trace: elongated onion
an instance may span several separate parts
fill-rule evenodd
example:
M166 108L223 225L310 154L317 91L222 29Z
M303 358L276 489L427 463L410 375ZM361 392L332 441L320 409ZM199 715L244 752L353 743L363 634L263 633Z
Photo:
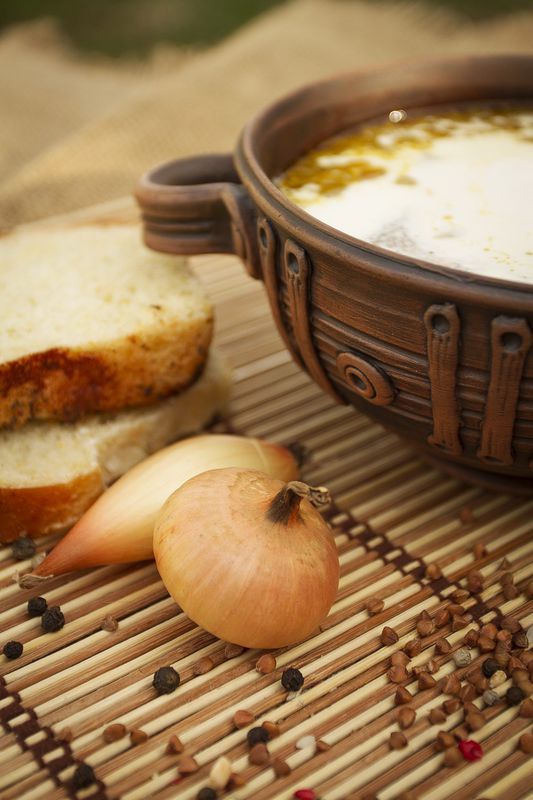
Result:
M206 434L185 439L163 449L136 465L101 495L84 515L35 570L32 576L52 576L83 568L107 564L135 562L153 558L152 536L156 515L169 495L191 477L208 469L232 466L259 469L284 481L298 477L298 468L292 453L284 447L257 439L223 434ZM31 576L24 576L27 584L31 583Z
M258 471L229 468L207 471L189 480L169 497L158 516L154 531L154 552L158 569L168 591L188 616L199 625L224 640L247 647L274 648L300 641L312 633L327 614L335 598L339 575L339 564L334 538L329 528L313 504L326 499L328 490L313 489L298 481L286 483Z

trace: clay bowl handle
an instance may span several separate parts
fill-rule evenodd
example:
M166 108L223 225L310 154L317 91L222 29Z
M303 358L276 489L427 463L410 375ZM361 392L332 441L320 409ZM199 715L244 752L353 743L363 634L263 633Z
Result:
M254 206L235 169L231 155L212 154L171 161L158 166L144 175L136 188L135 197L140 207L144 228L144 240L148 247L166 253L191 255L213 253L233 253L244 261L248 271L254 277L261 277L255 232L255 211Z

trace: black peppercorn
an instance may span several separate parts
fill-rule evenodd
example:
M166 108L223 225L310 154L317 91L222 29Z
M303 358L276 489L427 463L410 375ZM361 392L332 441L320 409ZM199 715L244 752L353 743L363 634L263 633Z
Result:
M53 632L61 630L65 623L65 618L59 606L52 606L47 609L42 616L41 621L41 626L45 632Z
M259 743L267 743L270 738L268 731L264 727L258 726L250 729L247 733L247 741L249 746L252 747Z
M496 660L491 658L487 658L483 663L481 668L484 676L488 678L492 677L493 674L499 670L500 670L500 666Z
M180 683L180 677L177 671L172 666L159 668L155 673L153 679L153 686L159 694L167 694L171 693L177 689Z
M73 776L72 783L75 790L86 788L95 782L96 778L93 769L88 764L82 763L76 768Z
M29 537L25 536L21 536L12 543L12 553L14 558L18 560L24 560L32 557L36 551L36 546L34 541Z
M11 660L15 659L21 656L23 651L23 643L16 641L9 641L4 645L3 649L3 653L5 657Z
M294 692L299 690L303 686L304 678L301 672L296 668L290 667L283 671L281 679L282 686L286 689Z
M197 793L197 800L217 800L218 794L213 788L209 787L204 787Z
M33 597L28 601L27 608L28 615L32 617L42 616L47 609L47 602L45 598L41 597Z
M515 686L511 686L507 691L505 696L507 704L511 706L518 705L525 698L525 694L521 688Z

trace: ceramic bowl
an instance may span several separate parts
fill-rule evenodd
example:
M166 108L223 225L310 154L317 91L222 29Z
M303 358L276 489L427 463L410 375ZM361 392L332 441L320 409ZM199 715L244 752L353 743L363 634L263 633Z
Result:
M344 75L303 88L268 107L246 126L233 155L202 156L171 162L155 168L142 178L136 194L143 216L145 243L158 250L177 254L236 253L253 276L264 281L274 320L292 357L333 399L353 405L414 444L425 457L458 476L500 490L533 494L533 286L476 275L392 252L354 238L314 219L282 194L271 180L308 150L337 133L386 119L391 109L404 109L413 113L495 103L533 105L533 57L499 56L407 64Z

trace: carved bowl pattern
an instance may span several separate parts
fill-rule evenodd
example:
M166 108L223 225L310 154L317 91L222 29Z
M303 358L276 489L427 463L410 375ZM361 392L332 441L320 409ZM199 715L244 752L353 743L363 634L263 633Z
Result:
M293 358L338 402L350 403L409 440L428 458L454 473L496 488L533 494L533 287L473 275L396 254L347 236L314 219L285 199L271 180L306 151L337 132L384 118L392 108L421 109L500 102L533 105L533 57L492 57L417 64L341 77L302 89L265 110L246 127L233 158L223 156L175 162L145 176L138 191L148 244L166 252L238 252L252 275L264 281L275 321ZM176 220L187 233L180 237Z

